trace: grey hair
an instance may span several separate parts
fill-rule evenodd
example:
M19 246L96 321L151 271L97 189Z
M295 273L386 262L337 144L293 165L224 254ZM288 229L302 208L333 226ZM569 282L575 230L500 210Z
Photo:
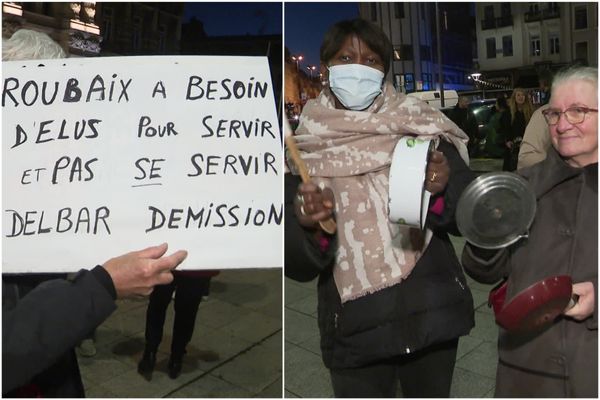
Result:
M561 70L555 75L553 80L551 93L554 93L556 87L568 81L575 80L580 80L587 81L594 85L597 89L598 85L598 69L594 67L576 66Z
M54 59L67 57L64 51L55 41L50 38L47 34L27 29L20 29L14 33L10 39L3 40L2 45L2 61L30 60L37 59Z

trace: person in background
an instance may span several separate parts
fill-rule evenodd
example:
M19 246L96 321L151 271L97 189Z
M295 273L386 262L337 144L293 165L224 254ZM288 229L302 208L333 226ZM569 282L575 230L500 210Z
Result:
M540 89L540 106L546 105L549 101L550 97L550 90L552 83L552 74L550 70L545 70L540 73L538 81Z
M558 275L569 275L573 281L572 292L579 297L575 305L542 329L524 335L500 329L498 341L499 362L496 379L495 397L575 397L598 398L598 312L596 306L598 279L598 74L597 68L579 67L558 72L553 82L549 106L543 113L549 127L551 143L546 160L518 171L529 183L537 198L535 218L527 237L502 250L484 250L467 243L463 252L463 264L469 275L481 282L492 283L507 277L506 303L519 292L542 279Z
M530 166L543 160L546 158L547 152L551 145L549 129L548 125L543 115L544 110L548 109L549 106L546 104L537 109L532 115L531 119L527 125L519 151L517 169L521 169Z
M500 122L503 117L508 111L508 105L505 97L500 96L496 99L495 110L486 126L487 133L485 147L485 153L491 157L504 157L505 141L500 126Z
M171 346L171 353L168 363L168 373L170 378L175 379L180 375L183 363L183 359L187 345L192 338L198 309L203 297L208 295L211 278L219 273L218 271L176 271L172 282L166 285L157 286L151 295L146 314L145 343L144 353L138 365L138 372L148 380L152 380L152 373L155 366L158 348L162 340L163 330L167 308L175 291L174 304L175 313Z
M527 125L533 113L533 108L531 103L528 99L527 92L523 89L519 88L515 88L508 102L510 112L505 115L500 121L501 133L505 139L505 153L503 167L503 171L513 171L516 169L520 145Z
M167 243L114 258L90 270L82 270L66 278L67 274L2 274L2 393L4 397L84 397L84 390L74 348L116 309L115 298L149 295L155 285L169 283L173 278L171 271L185 259L187 252L179 251L169 256L164 256L167 250ZM2 43L2 61L62 58L66 56L62 48L46 34L22 28Z
M473 299L447 233L457 234L454 218L455 205L461 193L474 177L467 165L466 134L434 107L398 92L384 79L390 65L392 46L384 32L369 21L357 19L335 23L326 33L321 46L321 72L327 83L317 98L307 102L295 134L301 154L314 183L302 183L292 162L289 166L293 173L285 175L285 276L304 281L318 277L318 317L323 361L329 370L335 397L395 397L399 382L405 397L449 397L459 337L468 333L474 324ZM406 135L416 135L417 139L436 138L438 148L430 153L426 171L425 187L432 193L425 230L394 223L388 219L388 177L393 151L400 138ZM334 216L337 222L338 231L330 235L321 229L318 222ZM286 374L302 373L286 368Z
M450 113L449 118L461 129L466 133L469 138L468 147L469 156L473 157L477 150L479 138L478 137L478 124L475 115L469 108L470 99L465 96L459 96L457 103Z

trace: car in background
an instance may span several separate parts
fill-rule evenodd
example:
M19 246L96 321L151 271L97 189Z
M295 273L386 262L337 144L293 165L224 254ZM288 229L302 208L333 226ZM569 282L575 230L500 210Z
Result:
M469 108L473 113L476 119L478 128L478 133L477 138L478 142L473 157L497 157L495 154L489 154L486 150L486 143L491 132L488 125L492 116L496 111L495 104L497 99L485 99L481 100L474 100L469 104ZM444 107L441 111L447 116L449 116L451 111L454 107Z

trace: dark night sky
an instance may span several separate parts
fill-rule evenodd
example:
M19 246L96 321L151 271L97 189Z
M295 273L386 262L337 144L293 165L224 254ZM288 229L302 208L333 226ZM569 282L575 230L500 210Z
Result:
M324 35L329 27L340 20L351 19L355 18L359 16L358 7L358 3L344 3L340 2L320 3L299 3L285 2L285 45L290 51L292 55L302 54L305 58L301 65L302 66L312 65L319 66L319 49Z
M263 2L259 3L255 2L243 3L207 2L205 3L185 3L184 22L188 22L191 17L194 16L203 23L205 32L209 36L228 36L252 34L282 34L282 4L279 2Z

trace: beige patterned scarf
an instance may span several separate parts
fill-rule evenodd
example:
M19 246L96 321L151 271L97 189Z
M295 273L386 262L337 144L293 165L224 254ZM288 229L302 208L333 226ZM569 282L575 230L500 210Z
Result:
M343 303L399 283L407 277L428 245L431 235L417 229L389 222L388 214L388 176L394 147L401 136L411 134L438 140L441 135L456 147L464 160L468 162L466 144L469 138L457 126L436 109L416 99L396 92L391 84L386 84L382 93L366 111L352 111L335 109L333 96L329 89L324 89L316 99L307 102L295 134L297 143L310 174L320 187L330 187L335 194L339 244L334 269L334 280ZM294 174L299 173L290 161Z

